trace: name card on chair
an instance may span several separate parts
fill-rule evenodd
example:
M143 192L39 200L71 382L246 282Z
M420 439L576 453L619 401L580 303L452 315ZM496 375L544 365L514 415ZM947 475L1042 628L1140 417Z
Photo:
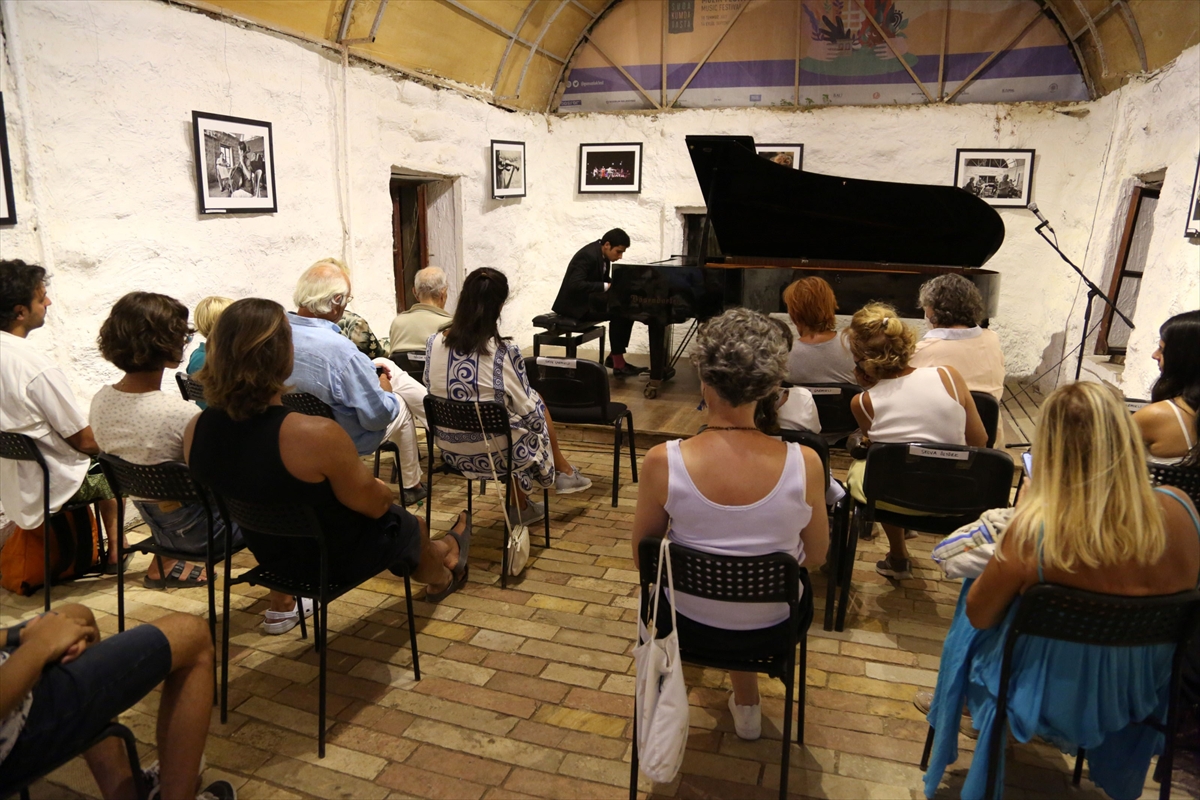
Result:
M407 354L407 358L411 361L415 361L426 362L426 356L424 352L413 352Z
M822 396L839 395L842 393L842 389L837 387L800 387L805 388L814 396Z
M967 461L970 455L969 451L948 450L917 445L910 445L909 450L909 454L913 456L961 461Z
M539 356L536 362L539 366L543 366L570 369L576 369L578 359L572 358L564 358Z

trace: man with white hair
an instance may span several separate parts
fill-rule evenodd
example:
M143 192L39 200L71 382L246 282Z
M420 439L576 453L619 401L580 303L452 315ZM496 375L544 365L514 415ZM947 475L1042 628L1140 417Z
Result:
M428 337L449 326L452 317L445 309L448 293L448 286L444 271L439 266L429 266L417 272L414 278L413 289L417 302L414 306L398 314L390 325L390 352L425 350Z
M293 371L287 383L296 391L312 394L332 408L335 420L348 432L360 454L371 454L386 440L394 442L399 449L402 494L405 504L415 503L427 495L427 489L421 485L415 425L426 426L423 403L426 389L382 357L373 362L339 331L337 323L351 299L350 277L341 266L326 259L309 267L299 278L293 296L298 311L287 313L292 329L294 354Z

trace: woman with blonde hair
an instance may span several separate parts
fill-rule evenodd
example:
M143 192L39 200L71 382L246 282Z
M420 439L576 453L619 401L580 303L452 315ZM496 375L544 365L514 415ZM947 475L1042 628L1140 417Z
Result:
M195 309L194 316L196 331L207 340L221 314L234 300L221 296L208 296L198 302ZM204 366L206 342L202 341L195 349L190 356L187 367L187 374L192 377Z
M787 368L787 381L795 385L818 383L854 383L854 363L844 338L836 333L836 318L837 302L829 283L818 277L808 277L796 281L786 288L784 298L790 319L796 327L798 336L790 351Z
M910 365L916 342L915 332L899 318L895 309L885 304L873 303L865 306L854 315L847 331L847 338L855 363L856 380L867 390L852 398L851 409L861 429L873 443L896 443L921 442L984 447L987 436L972 398L961 375L952 366L917 368ZM876 571L888 578L909 579L912 575L903 529L898 526L883 524L890 546L889 555L876 564ZM862 487L866 461L853 462L848 474L850 492L859 503L867 502ZM881 508L902 513L917 513L883 503Z
M1117 394L1099 383L1079 382L1059 388L1046 399L1033 445L1032 477L1006 530L998 540L996 553L977 579L966 581L943 652L937 690L928 717L937 732L925 792L932 797L945 766L954 761L958 718L965 699L983 743L990 740L1006 636L1022 594L1033 585L1048 583L1119 596L1165 595L1195 588L1200 574L1200 519L1188 497L1172 487L1151 487L1140 433ZM1008 721L1017 740L1026 741L1036 735L1051 739L1070 753L1086 748L1093 781L1113 798L1140 797L1151 756L1161 748L1163 736L1140 722L1147 718L1164 718L1174 647L1169 645L1113 649L1034 637L1022 639L1016 648L1008 701ZM979 747L962 792L964 798L982 798L987 768L986 748Z

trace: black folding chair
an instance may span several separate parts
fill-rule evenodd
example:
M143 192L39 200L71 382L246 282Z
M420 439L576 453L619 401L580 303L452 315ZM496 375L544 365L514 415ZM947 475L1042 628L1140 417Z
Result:
M232 555L227 549L223 593L223 606L221 684L221 721L226 723L228 706L229 634L230 587L236 583L260 586L297 597L302 637L307 637L300 597L314 600L314 638L319 657L319 757L324 758L326 734L327 610L329 603L365 582L391 564L378 564L379 570L345 582L331 583L329 573L329 540L334 537L324 529L311 506L249 502L216 493L216 498L229 530L235 522L245 531L295 540L316 541L320 554L317 581L281 574L269 564L262 564L232 578ZM420 681L419 660L409 571L403 573L414 676Z
M850 498L847 492L835 505L827 506L830 528L830 541L826 557L828 581L826 603L823 626L824 630L832 630L833 626L839 574L838 561L847 529L849 525ZM831 479L828 446L824 438L813 432L782 429L780 433L781 439L787 442L794 442L811 448L819 455L824 469L825 485L830 486L835 479Z
M1173 486L1181 490L1190 497L1194 505L1200 508L1200 466L1167 465L1150 463L1148 467L1152 484Z
M851 521L842 545L839 581L842 588L835 629L842 632L849 601L849 589L860 533L868 532L876 521L944 536L977 519L986 509L1008 507L1013 477L1013 461L1008 454L994 449L931 443L886 444L874 443L868 451L863 486L866 504L852 501ZM877 508L880 502L914 510L918 514L906 514Z
M621 424L624 419L629 435L629 454L633 483L638 482L633 421L632 413L624 403L611 402L608 373L601 363L573 358L529 357L524 360L531 387L538 392L549 409L554 422L568 424L601 425L611 427L614 433L613 452L612 507L618 507L619 465L622 435Z
M284 393L281 397L282 404L294 411L307 415L327 418L332 420L336 419L332 408L312 394L303 392ZM380 456L383 451L389 452L393 455L396 472L399 473L399 447L393 442L385 440L379 445L374 454L374 477L378 478L380 470ZM400 494L401 504L406 505L403 498L403 490Z
M86 752L107 738L114 737L123 740L134 783L135 796L140 800L145 800L149 791L140 764L135 736L126 726L112 721L95 737L77 751L65 754L46 769L19 784L9 785L0 785L0 798L6 798L18 793L21 800L30 800L29 787L34 783L65 765L76 757Z
M196 381L188 375L182 372L175 372L175 378L183 399L187 401L205 402L204 389L203 385Z
M389 358L416 381L423 384L426 361L425 350L398 351L398 350L391 353Z
M1007 707L1014 652L1019 636L1030 636L1114 648L1171 644L1175 646L1169 690L1167 719L1165 725L1153 719L1129 721L1148 725L1166 735L1163 754L1159 758L1156 776L1160 783L1160 799L1165 800L1170 796L1174 749L1179 715L1180 675L1185 652L1183 645L1194 631L1197 613L1200 609L1200 592L1193 590L1167 595L1134 597L1096 593L1054 584L1038 584L1025 591L1018 600L1019 606L1005 640L995 722L989 743L989 765L985 797L995 797L1001 755L1007 736ZM936 730L931 726L928 731L920 767L926 770ZM1084 749L1079 748L1073 774L1073 785L1078 786L1082 776Z
M812 393L821 426L821 435L831 447L844 442L848 435L858 429L858 423L852 412L850 403L852 398L863 391L857 384L841 383L820 383L801 385Z
M681 634L679 638L680 655L683 662L723 670L764 673L783 682L785 687L785 711L783 721L780 784L780 800L786 800L787 795L793 704L797 714L796 742L803 746L807 655L807 633L814 614L811 585L807 571L788 553L746 557L719 556L671 543L669 550L675 591L702 598L734 603L788 603L790 610L789 621L775 646L739 646L739 640L746 632L733 630L723 631L720 644L714 647L710 641L689 641ZM648 623L653 605L651 591L657 576L661 538L647 536L639 545L642 622ZM636 715L630 775L630 799L637 800L638 753ZM664 596L660 601L660 615L668 600Z
M990 448L995 444L999 425L1000 405L998 400L990 393L978 391L970 391L971 394L987 435L986 446Z
M43 455L33 439L23 434L8 432L0 432L0 458L37 463L42 473L44 573L44 609L47 613L51 607L51 596L52 576L66 567L72 557L71 553L66 552L66 542L59 540L58 570L53 568L51 562L51 538L54 534L50 510L49 489L50 481L48 468ZM58 513L70 512L84 507L89 504L76 504L65 505ZM98 503L93 504L96 524L99 528L101 520ZM106 558L103 537L99 537L101 564ZM119 542L122 537L118 533L117 538Z
M428 422L427 439L428 454L427 483L429 494L426 507L426 527L430 528L433 493L433 476L435 472L462 477L467 481L467 493L468 512L472 511L472 480L443 460L440 466L434 467L434 441L439 435L439 429L451 436L450 431L480 434L489 438L494 447L497 437L504 437L505 445L502 452L494 452L493 461L500 459L497 469L497 477L502 472L505 496L504 513L516 507L512 500L512 430L507 408L499 401L477 402L449 400L427 394L424 403ZM503 529L501 579L502 588L507 588L509 530L505 524ZM543 490L545 508L544 527L546 548L550 549L549 490Z

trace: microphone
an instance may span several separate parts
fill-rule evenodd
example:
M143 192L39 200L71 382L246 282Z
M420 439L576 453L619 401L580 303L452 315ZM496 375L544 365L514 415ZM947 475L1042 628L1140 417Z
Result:
M1045 216L1040 211L1036 203L1031 202L1027 205L1027 209L1033 213L1042 225L1052 231L1054 230Z

